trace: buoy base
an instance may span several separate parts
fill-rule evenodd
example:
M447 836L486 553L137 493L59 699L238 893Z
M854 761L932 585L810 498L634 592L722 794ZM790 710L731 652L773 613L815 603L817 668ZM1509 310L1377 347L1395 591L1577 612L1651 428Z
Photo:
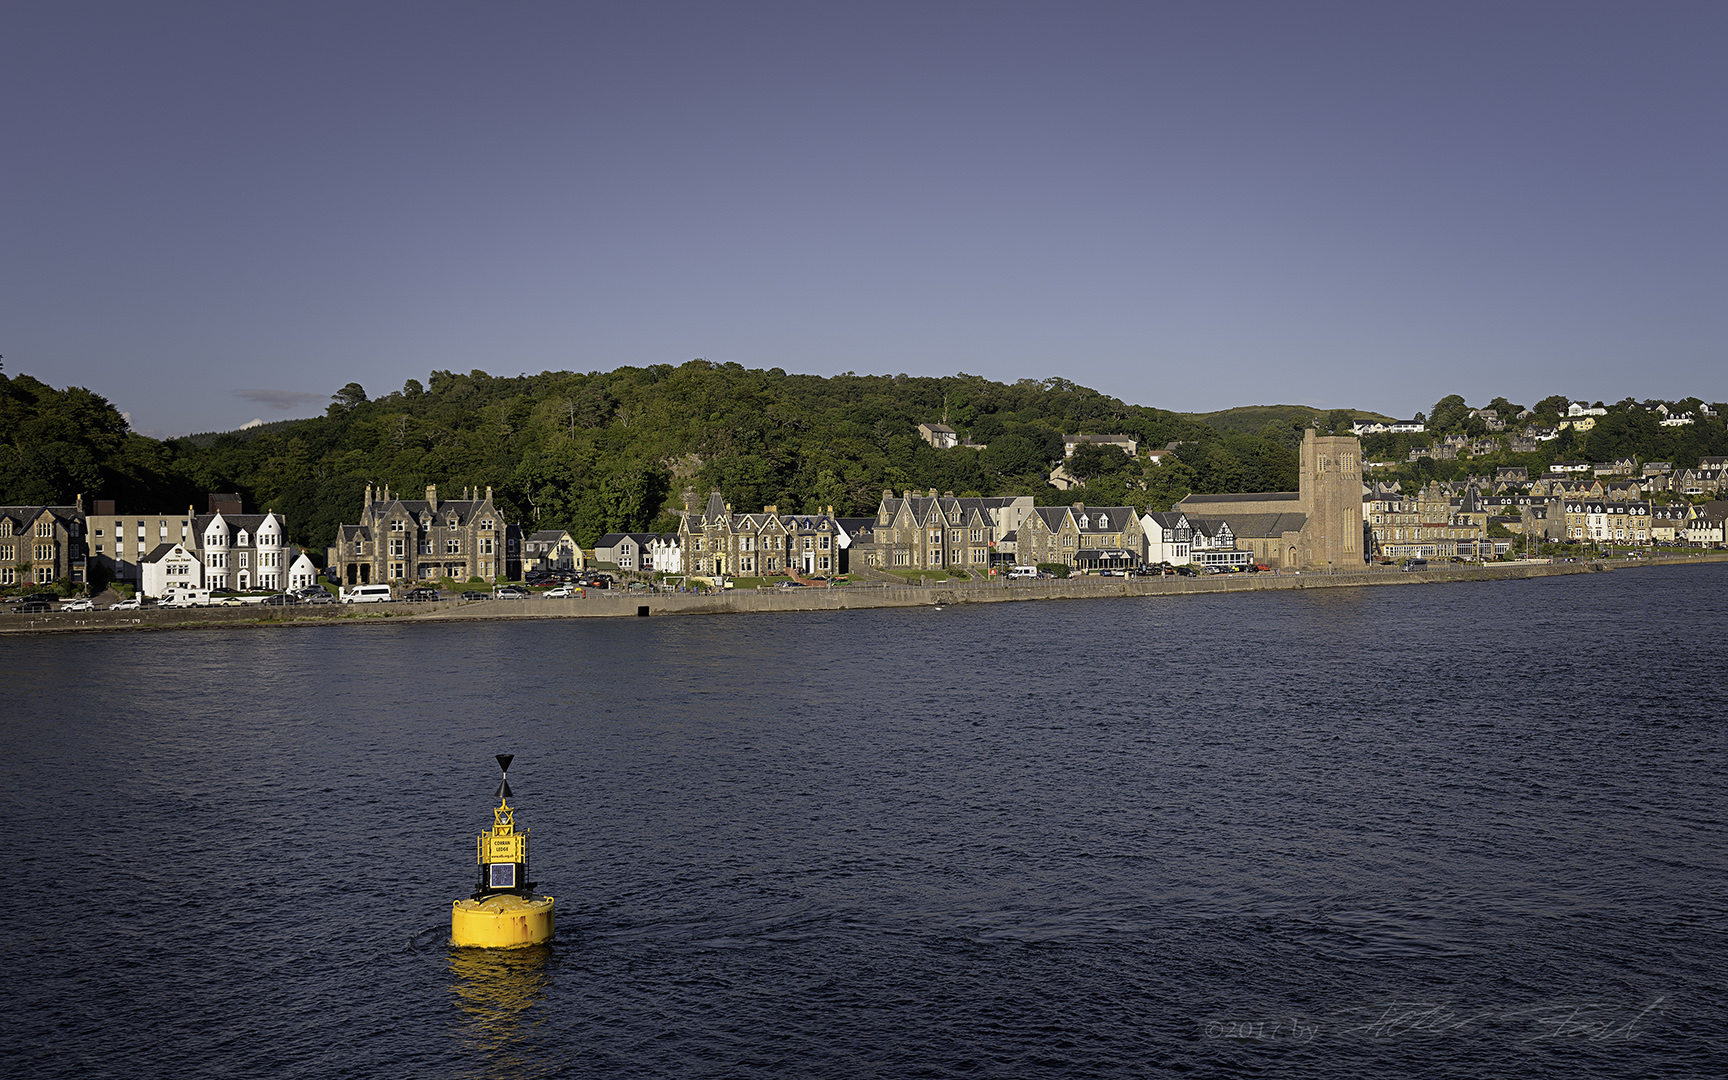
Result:
M500 893L481 900L465 899L452 902L452 945L492 948L513 948L546 943L552 938L554 931L554 897L526 898Z

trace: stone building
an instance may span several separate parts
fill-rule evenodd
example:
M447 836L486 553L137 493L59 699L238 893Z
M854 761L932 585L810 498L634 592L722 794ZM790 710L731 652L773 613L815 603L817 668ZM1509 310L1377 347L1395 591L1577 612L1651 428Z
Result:
M761 513L735 513L716 488L701 513L694 509L694 493L686 493L685 510L681 513L678 538L684 572L707 576L764 576L796 572L827 575L837 572L839 527L831 506L820 514L781 514L775 505L766 506Z
M1300 454L1299 491L1239 494L1190 495L1174 506L1192 519L1226 518L1235 525L1241 515L1277 515L1258 520L1258 531L1278 529L1276 540L1269 534L1258 537L1265 549L1266 565L1286 567L1359 567L1366 560L1363 533L1360 440L1353 436L1322 436L1311 428L1305 434ZM1239 543L1246 533L1236 530Z
M960 568L982 572L1003 559L1006 543L1033 510L1033 499L1030 495L997 497L956 497L950 492L939 496L933 489L923 496L907 490L898 498L889 490L883 491L875 517L846 527L849 540L847 559L851 565L887 569L917 569Z
M81 496L72 506L0 506L0 586L23 585L48 585L65 579L76 585L84 585L87 563L84 512Z
M337 543L328 549L328 565L344 585L474 579L493 582L520 578L520 529L505 524L494 505L492 490L465 490L461 500L439 500L436 485L427 485L424 500L404 500L393 496L387 486L376 488L368 484L358 525L339 525Z
M1141 521L1133 507L1088 507L1083 502L1064 507L1035 507L1017 532L1017 559L1024 565L1061 563L1076 568L1111 567L1137 564L1144 555ZM1131 561L1116 553L1132 554Z

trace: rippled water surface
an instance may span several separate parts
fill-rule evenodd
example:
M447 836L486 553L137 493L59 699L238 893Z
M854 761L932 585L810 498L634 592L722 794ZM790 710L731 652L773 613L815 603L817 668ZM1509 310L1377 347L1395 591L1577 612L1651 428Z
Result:
M1477 1077L1718 1076L1728 1074L1724 822L1728 567L1710 565L1508 583L966 606L927 610L472 625L314 627L4 639L3 771L10 912L0 943L0 1057L14 1076L934 1077L1236 1076ZM474 835L488 823L498 751L517 755L511 777L543 890L558 896L558 939L544 949L493 954L448 948L448 904L471 888Z

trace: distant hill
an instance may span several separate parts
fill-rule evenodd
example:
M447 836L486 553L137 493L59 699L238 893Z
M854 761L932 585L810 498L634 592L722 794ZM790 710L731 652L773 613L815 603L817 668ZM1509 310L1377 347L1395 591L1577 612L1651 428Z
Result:
M193 433L183 437L186 441L200 448L208 448L214 445L217 439L225 435L231 435L243 441L248 441L264 435L274 434L289 429L305 421L301 419L286 419L239 428L226 432L211 432Z
M1207 425L1224 434L1259 434L1269 422L1284 427L1290 426L1305 427L1317 419L1324 421L1330 413L1337 411L1349 412L1351 419L1389 421L1395 418L1371 411L1358 409L1326 410L1300 405L1257 405L1237 407L1208 413L1181 413L1182 417Z

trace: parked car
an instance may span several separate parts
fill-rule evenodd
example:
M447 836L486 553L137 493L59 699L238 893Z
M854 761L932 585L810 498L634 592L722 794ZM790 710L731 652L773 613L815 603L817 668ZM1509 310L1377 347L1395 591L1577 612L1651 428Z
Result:
M236 594L223 596L213 601L213 606L234 607L245 606L246 602L241 596Z
M136 597L123 599L111 605L109 610L139 610L142 606L140 598Z
M541 594L546 598L572 598L580 596L581 590L577 587L566 583Z
M301 602L305 604L318 605L329 605L338 603L337 598L327 591L320 588L308 590L301 595Z
M805 587L803 583L798 581L788 580L777 583L780 588L790 588Z
M493 597L499 599L519 599L526 598L529 594L529 590L523 586L511 584L496 587L493 592Z
M280 593L269 596L260 602L265 606L291 606L300 604L299 598L289 593Z
M94 601L88 597L80 597L67 601L61 608L61 610L70 612L75 611L86 611L95 609Z
M410 602L425 602L436 601L441 598L438 589L431 587L418 587L408 592L405 599Z
M55 605L40 601L27 601L11 607L12 613L44 613L54 611Z
M462 601L474 601L485 600L489 598L489 594L479 591L466 591L461 594Z

